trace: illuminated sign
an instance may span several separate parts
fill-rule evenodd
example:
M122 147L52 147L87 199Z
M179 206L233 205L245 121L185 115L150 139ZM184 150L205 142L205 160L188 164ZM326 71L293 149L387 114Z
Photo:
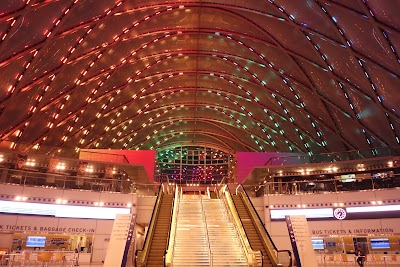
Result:
M44 247L46 243L46 237L42 236L28 236L26 240L26 247Z
M305 218L333 218L333 209L331 208L323 208L319 209L285 209L277 210L279 209L274 210L270 210L271 219L285 219L285 216L290 215L290 216L299 215L303 215L307 217Z
M347 214L345 209L341 208L336 208L334 211L334 217L339 220L341 220L345 219Z
M95 207L84 206L62 205L52 204L36 203L32 203L12 201L0 201L0 213L35 215L50 216L62 218L74 218L97 219L115 219L116 214L130 214L130 209L128 208Z
M400 210L400 205L378 205L374 206L355 207L337 208L318 208L310 209L306 208L290 209L270 209L271 220L281 220L285 218L285 216L304 215L308 219L336 219L340 220L347 219L356 219L375 218L379 212L382 219L383 218L398 218Z
M348 213L356 213L371 212L375 212L394 211L400 211L400 205L378 205L380 206L375 206L357 207L349 207L346 209Z

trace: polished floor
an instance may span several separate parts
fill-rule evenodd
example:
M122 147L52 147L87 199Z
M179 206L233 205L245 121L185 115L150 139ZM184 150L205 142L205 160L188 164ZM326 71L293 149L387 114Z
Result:
M91 265L84 264L80 265L82 264L78 265L81 267L90 267L88 266L93 267L103 267L103 264L89 264Z
M386 267L384 266L391 267L400 267L400 264L396 264L388 263L386 265L383 263L379 264L369 263L367 262L363 265L366 267ZM346 267L344 266L353 267L353 266L355 267L357 266L358 267L358 265L354 263L350 263L346 264L336 263L338 264L329 264L323 265L325 264L320 264L317 266L322 267Z
M386 265L384 264L378 264L368 263L368 262L363 265L366 267L386 267L384 266L391 267L400 267L400 264L395 264L387 263ZM350 267L354 266L359 266L353 263L351 264L344 264L338 263L336 264L319 264L318 267L342 267L346 266ZM79 267L103 267L103 264L79 264ZM32 267L38 265L21 265L23 266ZM11 265L3 265L6 266L13 266ZM59 266L61 265L57 265L55 266ZM70 265L65 265L68 266ZM1 263L0 265L1 267Z
M393 267L400 267L400 264L396 264L388 263L385 265L384 263L380 264L375 264L366 262L364 265L366 267L380 267L384 266ZM320 264L317 266L322 267L342 267L346 266L350 267L352 266L356 266L358 267L358 265L352 264L344 264L338 263L336 264ZM81 267L101 267L104 265L100 264L95 264L91 265L78 265Z
M395 264L393 263L386 263L386 266L384 263L376 264L368 262L367 262L363 265L366 267L386 267L384 266L391 267L400 267L400 263ZM333 264L320 264L317 266L322 267L342 267L346 266L350 267L355 266L359 266L354 263L348 263L344 264L340 263L337 263ZM90 265L78 265L81 267L101 267L104 265L100 264L94 264Z
M380 267L384 266L393 267L400 267L400 264L393 264L387 263L386 265L382 264L378 264L366 263L363 265L366 267ZM319 264L318 267L339 267L346 266L350 267L352 266L356 266L358 267L358 265L352 264L343 264L337 263L339 264L329 264L323 265L325 264ZM93 264L89 265L85 264L79 265L81 267L103 267L103 264Z
M50 266L63 266L65 267L74 266L69 264L64 265L58 264L55 265L51 264L47 265L37 264L16 264L18 263L13 264L11 263L7 265L8 264L1 264L0 262L0 266L24 266L29 267ZM99 263L95 264L96 263L92 264L80 264L75 266L84 267L103 267L103 264Z

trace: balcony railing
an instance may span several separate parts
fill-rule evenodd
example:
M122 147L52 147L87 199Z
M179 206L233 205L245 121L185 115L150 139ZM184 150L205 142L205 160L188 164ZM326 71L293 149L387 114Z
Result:
M342 152L322 153L324 154L306 155L308 154L291 156L274 157L270 158L263 166L272 166L294 164L324 163L333 162L337 162L353 160L358 160L376 158L383 157L396 156L400 156L400 147L382 147L378 148L369 149L361 150L355 150Z
M308 194L315 193L338 192L342 192L366 190L373 190L391 188L396 188L400 187L400 174L394 174L384 177L371 176L348 179L337 178L325 179L310 179L296 180L294 179L290 181L267 182L261 185L247 185L243 187L250 191L256 191L258 195L292 194Z

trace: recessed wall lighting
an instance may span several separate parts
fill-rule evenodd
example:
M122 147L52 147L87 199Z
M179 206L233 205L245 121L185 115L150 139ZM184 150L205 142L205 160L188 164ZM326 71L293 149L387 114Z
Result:
M67 204L68 202L68 200L64 199L56 199L55 203L56 201L56 204Z

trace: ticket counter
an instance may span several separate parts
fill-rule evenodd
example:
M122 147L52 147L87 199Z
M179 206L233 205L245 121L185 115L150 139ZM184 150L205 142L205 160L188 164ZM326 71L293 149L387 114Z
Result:
M92 256L94 236L80 235L54 234L28 233L7 234L13 237L9 239L9 244L1 243L5 246L4 250L0 248L0 265L15 263L16 264L20 264L23 262L35 261L40 261L40 255L44 253L48 254L52 261L62 260L66 262L81 264L88 264L92 262Z
M367 254L400 254L400 236L396 235L383 235L375 236L371 235L369 236L347 236L325 237L313 237L312 241L314 249L317 254L333 254L340 253L353 254L355 251L355 247L361 246L363 250Z

